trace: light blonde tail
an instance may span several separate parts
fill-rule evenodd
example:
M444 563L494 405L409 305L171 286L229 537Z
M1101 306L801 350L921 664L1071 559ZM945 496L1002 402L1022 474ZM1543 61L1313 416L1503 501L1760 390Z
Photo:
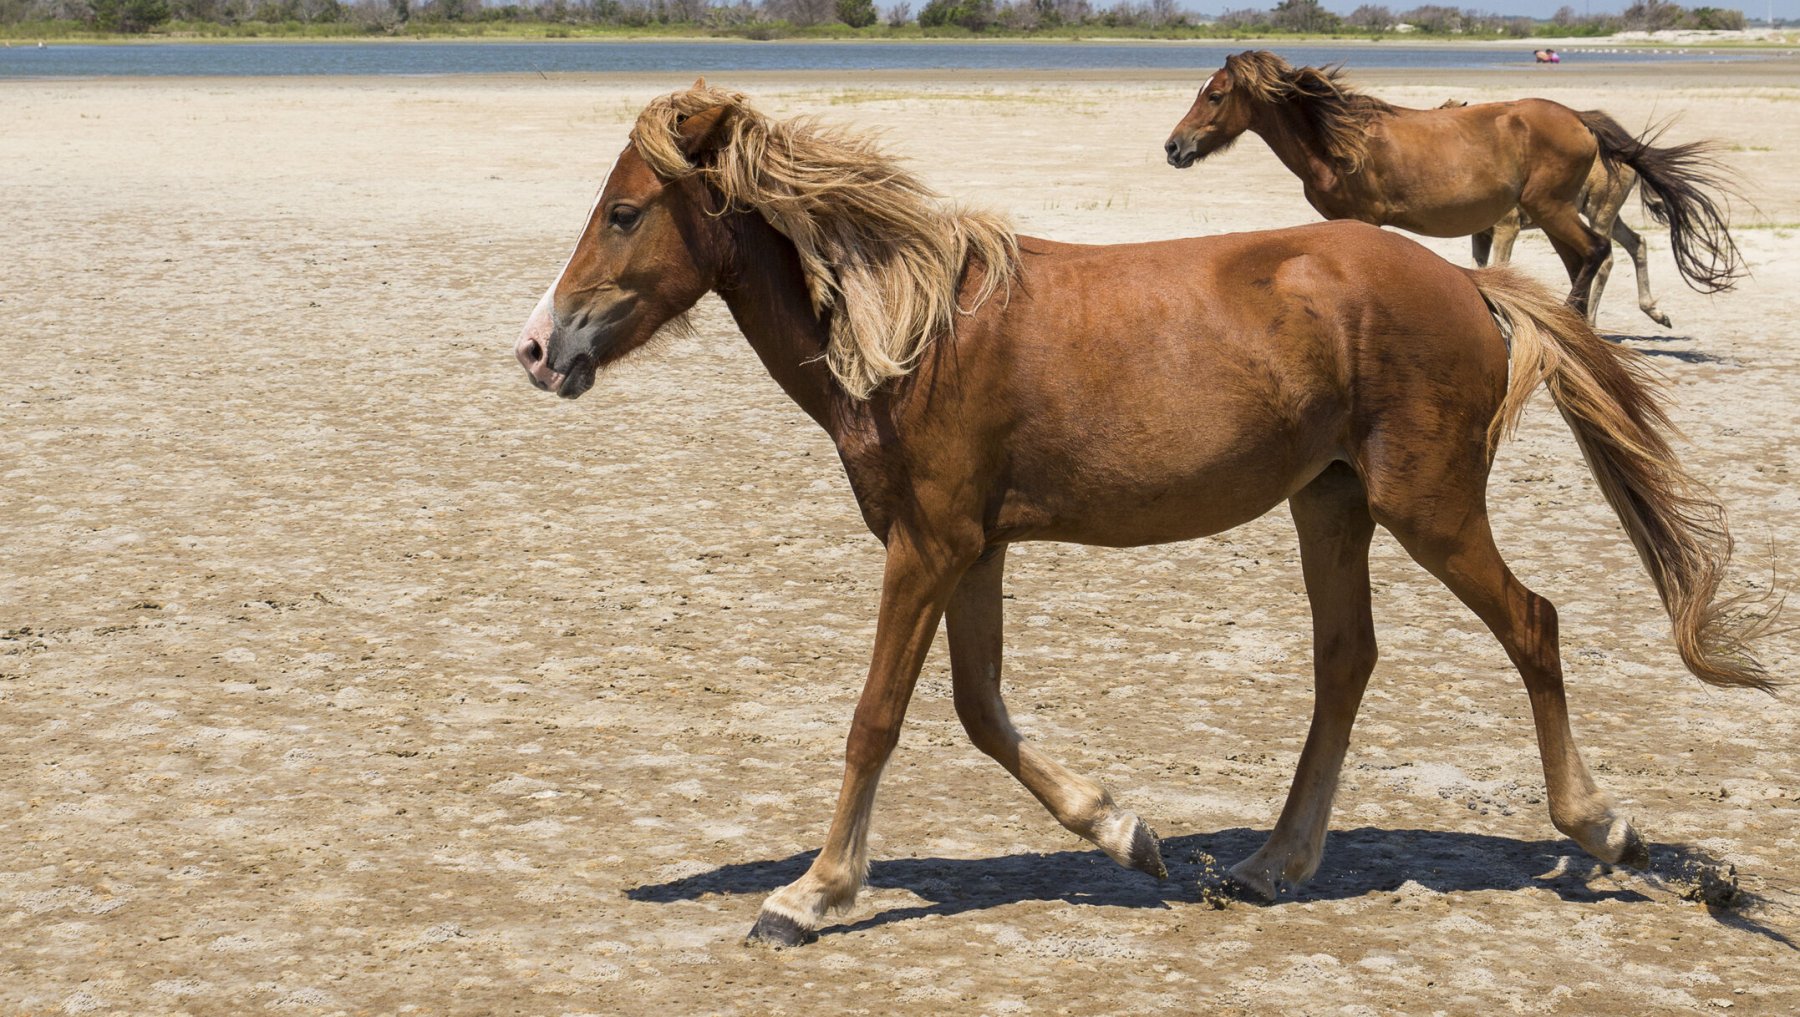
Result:
M1683 469L1665 437L1673 428L1642 355L1599 338L1583 318L1543 286L1502 267L1471 272L1481 295L1511 330L1511 379L1489 433L1490 446L1514 430L1533 391L1543 383L1570 428L1607 502L1613 507L1656 587L1670 617L1677 649L1689 671L1714 686L1774 690L1777 683L1754 657L1751 644L1772 627L1775 611L1749 612L1768 598L1717 598L1733 548L1724 510L1706 487Z

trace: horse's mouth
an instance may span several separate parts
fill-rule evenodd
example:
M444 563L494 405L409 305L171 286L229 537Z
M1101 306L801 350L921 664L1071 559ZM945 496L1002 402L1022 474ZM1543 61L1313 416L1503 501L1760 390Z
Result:
M549 387L561 398L571 400L578 398L593 387L596 379L597 367L595 357L584 353L576 359L559 379Z
M1167 157L1170 165L1177 169L1185 169L1190 167L1200 160L1200 155L1196 149L1183 153L1172 154Z

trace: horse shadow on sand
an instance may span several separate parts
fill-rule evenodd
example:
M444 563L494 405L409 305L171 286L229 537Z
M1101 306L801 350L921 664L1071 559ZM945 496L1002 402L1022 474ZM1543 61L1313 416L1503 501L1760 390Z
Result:
M1525 841L1488 835L1437 831L1361 828L1330 833L1323 866L1310 882L1266 907L1278 908L1295 903L1338 900L1380 895L1542 889L1570 902L1676 903L1705 909L1721 925L1762 936L1799 952L1800 944L1751 913L1792 909L1739 886L1730 867L1697 847L1675 844L1651 845L1652 867L1639 878L1602 879L1609 870L1564 839ZM931 857L882 860L871 864L869 887L907 890L924 901L821 930L825 936L931 916L949 916L1031 901L1056 901L1078 906L1168 909L1181 905L1223 906L1243 899L1225 874L1226 865L1252 853L1268 837L1268 831L1234 828L1165 839L1161 848L1169 879L1161 882L1117 865L1098 850L1073 850L971 859ZM631 901L666 904L720 894L763 896L801 876L816 852L779 859L732 864L668 882L642 885L625 891Z
M1670 359L1689 364L1712 364L1728 366L1741 366L1741 362L1734 359L1689 349L1665 349L1643 344L1694 343L1699 341L1694 336L1674 335L1647 335L1607 332L1599 333L1603 339L1618 345L1626 345L1649 357Z

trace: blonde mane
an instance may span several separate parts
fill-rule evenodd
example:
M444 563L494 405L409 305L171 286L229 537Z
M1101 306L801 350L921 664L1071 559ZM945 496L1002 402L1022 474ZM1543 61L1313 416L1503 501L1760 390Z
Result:
M1249 51L1226 58L1225 68L1232 76L1233 90L1242 89L1253 100L1268 104L1289 103L1295 106L1318 132L1328 157L1346 173L1356 173L1367 158L1369 131L1374 121L1392 114L1396 108L1381 100L1354 91L1340 82L1342 70L1339 66L1294 68L1275 54L1265 51Z
M1014 277L1018 244L1009 223L1002 218L949 204L864 137L806 119L774 122L753 108L742 94L700 85L653 100L639 116L630 139L653 171L668 180L699 172L732 209L755 211L792 242L799 256L814 312L831 323L824 361L849 396L864 400L889 379L908 375L935 338L953 332L956 313L972 313ZM717 131L717 144L697 167L684 154L678 128L684 118L721 106L728 107ZM957 304L964 273L981 272L966 308Z

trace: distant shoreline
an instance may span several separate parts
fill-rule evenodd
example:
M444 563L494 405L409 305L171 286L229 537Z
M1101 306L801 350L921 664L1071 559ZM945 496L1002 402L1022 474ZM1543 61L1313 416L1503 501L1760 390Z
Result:
M417 43L487 45L524 44L667 43L758 46L770 43L821 45L921 44L926 45L1243 45L1249 48L1272 48L1297 44L1399 49L1457 47L1476 49L1530 50L1549 47L1572 53L1612 50L1652 51L1726 50L1732 52L1800 52L1800 35L1784 41L1733 38L1669 40L1606 36L1505 38L1408 34L1392 38L1338 35L1220 36L995 34L958 36L894 35L840 36L796 35L764 40L735 35L602 32L567 35L507 33L476 35L454 33L309 35L104 34L57 36L8 36L0 28L0 47L113 46L325 44L405 45Z

